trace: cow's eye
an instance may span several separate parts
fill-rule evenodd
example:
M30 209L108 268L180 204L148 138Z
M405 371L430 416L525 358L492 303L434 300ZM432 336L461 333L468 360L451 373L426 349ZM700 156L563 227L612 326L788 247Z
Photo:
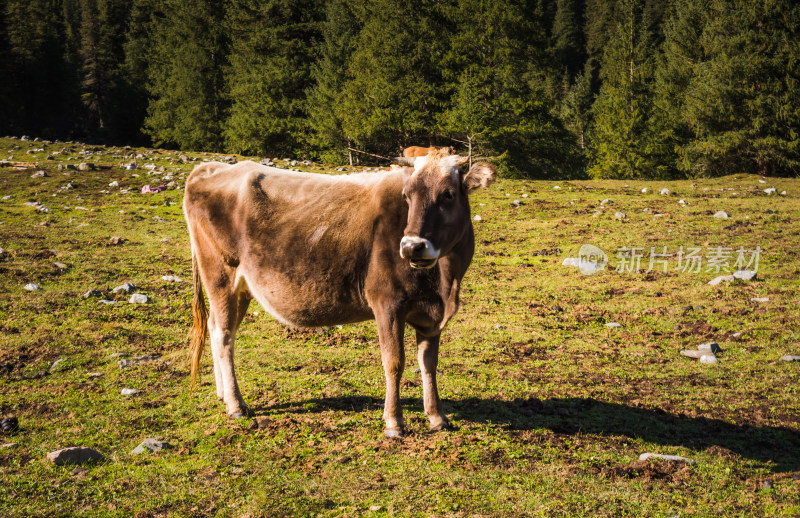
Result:
M454 199L455 195L453 191L448 189L440 194L439 199L441 201L450 201Z

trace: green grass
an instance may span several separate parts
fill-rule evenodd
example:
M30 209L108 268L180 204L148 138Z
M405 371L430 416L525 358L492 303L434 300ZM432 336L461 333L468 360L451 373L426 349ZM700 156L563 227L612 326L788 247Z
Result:
M194 163L183 164L177 152L121 149L0 139L0 159L37 164L27 168L0 167L0 218L0 294L0 414L19 417L20 431L0 436L0 443L19 443L0 452L0 516L285 516L795 516L800 514L800 364L778 361L783 354L800 354L799 180L732 176L710 180L663 182L582 181L554 182L501 180L472 199L478 249L462 290L463 308L444 332L440 360L440 392L457 432L428 433L410 332L402 393L410 437L392 441L382 437L383 378L374 322L308 332L286 330L254 303L237 338L237 367L244 397L264 425L259 430L247 418L230 423L215 396L210 355L205 358L201 386L190 393L184 339L190 325L190 254L181 209L182 183ZM677 248L681 246L762 248L757 281L706 285L717 274L674 271L629 273L613 271L618 247ZM560 264L588 242L608 252L613 267L588 277ZM97 447L107 460L79 468L54 466L44 459L49 451L73 445ZM703 365L678 353L713 339L725 349L717 365ZM109 289L131 281L154 302L133 306ZM146 437L166 439L173 447L159 454L135 456L128 453ZM637 460L642 452L684 455L698 461L696 466ZM158 355L161 360L121 370L114 353ZM158 185L169 174L178 187L159 194L138 194L142 184ZM106 306L81 295L93 287L121 304ZM112 167L88 171L57 169L81 161ZM144 154L136 171L120 169L132 152ZM762 190L773 185L788 194L767 196ZM125 387L144 391L136 397L120 396ZM43 203L48 214L22 204L27 201ZM164 283L161 275L178 275L183 283ZM108 244L112 235L128 240L121 247ZM730 220L710 217L716 210L728 211ZM24 291L29 282L40 284L42 292ZM614 203L594 217L605 197ZM116 179L129 195L107 186ZM30 178L37 169L49 172L47 178ZM165 170L149 175L145 163ZM662 186L675 194L659 196Z

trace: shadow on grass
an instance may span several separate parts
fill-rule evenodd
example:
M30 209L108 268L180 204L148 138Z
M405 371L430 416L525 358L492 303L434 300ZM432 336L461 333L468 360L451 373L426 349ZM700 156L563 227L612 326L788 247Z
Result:
M588 399L572 398L544 400L519 398L508 401L492 399L469 398L461 400L443 400L445 412L455 420L490 423L514 430L548 429L561 434L585 434L626 436L666 446L679 446L699 450L714 446L722 447L744 458L771 464L774 472L800 471L800 432L782 427L738 425L717 419L676 415L659 410L640 408ZM253 409L257 415L277 411L296 411L300 413L315 413L332 410L361 411L376 411L382 409L384 400L365 396L345 396L335 398L309 399L294 403ZM402 401L408 417L408 412L422 412L422 400L418 398L407 398Z

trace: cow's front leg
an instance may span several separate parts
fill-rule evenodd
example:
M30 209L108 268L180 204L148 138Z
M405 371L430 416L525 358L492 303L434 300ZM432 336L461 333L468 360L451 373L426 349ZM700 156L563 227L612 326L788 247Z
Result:
M424 336L417 332L416 337L418 352L418 359L423 385L423 399L425 412L430 422L430 429L435 431L452 429L452 425L443 412L441 402L439 397L436 376L440 335Z
M388 437L400 437L406 434L399 397L399 387L405 361L405 353L403 345L404 321L396 313L388 311L380 311L375 315L379 334L382 362L385 374L386 390L384 413L385 428L383 433Z

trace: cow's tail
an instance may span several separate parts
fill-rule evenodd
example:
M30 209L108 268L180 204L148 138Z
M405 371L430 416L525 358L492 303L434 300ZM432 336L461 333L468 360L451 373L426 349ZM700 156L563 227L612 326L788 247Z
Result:
M190 345L191 385L191 390L195 386L202 356L205 344L208 334L208 313L203 292L203 287L198 266L197 258L193 246L192 249L192 269L193 295L192 308L193 324L188 339Z

